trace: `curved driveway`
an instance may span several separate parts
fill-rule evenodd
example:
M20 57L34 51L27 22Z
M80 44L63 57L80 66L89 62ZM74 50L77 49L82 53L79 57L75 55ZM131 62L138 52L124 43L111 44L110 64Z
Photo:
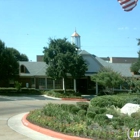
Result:
M74 103L76 102L64 101L54 100L47 98L46 98L42 96L32 96L14 97L4 96L0 96L0 140L31 140L31 138L29 138L16 132L9 127L8 125L8 121L11 117L21 113L28 112L35 109L43 107L45 104L50 103L71 103L69 104Z

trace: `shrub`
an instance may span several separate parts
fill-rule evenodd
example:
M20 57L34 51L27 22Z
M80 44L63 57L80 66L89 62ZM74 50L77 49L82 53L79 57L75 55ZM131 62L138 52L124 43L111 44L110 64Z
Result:
M57 116L60 112L61 111L63 110L59 107L61 106L57 104L55 104L50 103L46 105L43 109L44 114L48 116Z
M103 126L105 125L110 121L105 114L96 114L94 118L94 121L100 125Z
M106 112L107 109L105 108L101 108L97 106L93 107L94 106L90 106L87 111L88 112L94 112L96 114L104 114L102 113Z
M20 83L17 81L15 81L15 87L18 92L21 91L22 83Z
M43 92L49 96L51 96L61 98L78 98L76 97L81 98L82 98L81 95L81 94L73 92L73 90L70 90L66 91L66 92L65 94L63 90L59 90L55 89L57 90L51 90ZM62 91L63 91L63 92L62 93Z
M90 101L91 106L106 107L108 107L112 105L116 106L121 108L126 102L126 100L121 98L122 97L120 97L116 95L112 96L113 95L107 95L103 96L99 96L94 98Z
M89 108L89 103L87 102L78 102L76 103L79 108L85 110L87 110L88 106Z
M140 111L134 113L133 114L132 112L131 117L135 119L139 119L140 117Z
M62 104L60 105L62 110L72 112L72 108L73 108L77 105L71 104Z
M86 110L81 109L81 110L78 111L78 115L83 116L87 115L86 114Z
M76 114L77 114L77 112L81 109L79 107L75 106L73 106L70 111L71 113Z
M90 118L94 119L93 118L95 117L96 113L94 112L88 111L87 113L87 117Z

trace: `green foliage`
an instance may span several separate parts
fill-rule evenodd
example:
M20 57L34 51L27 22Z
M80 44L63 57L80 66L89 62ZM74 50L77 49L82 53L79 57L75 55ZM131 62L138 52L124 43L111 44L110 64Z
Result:
M131 65L131 71L135 73L133 74L136 74L140 73L139 70L140 72L140 51L138 51L138 58L136 62ZM137 39L138 43L137 45L140 46L140 39Z
M82 109L78 111L78 115L83 116L87 115L86 114L86 110Z
M140 61L139 58L136 62L131 65L131 71L135 73L133 74L138 74L140 72L138 72L140 69Z
M14 56L10 50L9 52L9 49L5 46L4 41L3 43L0 39L0 82L2 82L6 81L8 87L9 80L14 79L17 75L18 77L19 71L19 64Z
M87 113L87 117L93 119L95 117L96 113L91 111L88 111Z
M28 57L27 56L27 55L21 53L17 50L14 48L7 48L13 55L16 59L18 61L29 61Z
M79 108L85 110L87 110L89 106L89 103L87 102L78 102L76 103Z
M115 96L109 95L105 95L107 96L99 96L92 99L90 103L92 106L104 107L108 107L113 105L118 107L122 107L127 101L125 99L127 98L123 99L121 97L117 96L113 95Z
M140 117L140 111L134 113L133 114L132 112L131 117L135 119L139 119Z
M107 89L114 89L112 88L119 86L122 82L123 84L123 79L121 75L119 73L115 72L110 68L103 68L103 69L98 72L98 73L91 76L91 80L98 83L98 84L103 86Z
M22 83L20 83L17 81L15 81L15 87L18 92L21 91Z
M15 88L0 88L0 95L1 95L15 96L16 95L17 96L18 94L18 96L23 94L26 95L24 94L31 95L40 95L43 93L41 91L36 89L30 88L22 88L21 91L17 91L17 89Z
M66 38L62 39L50 39L49 41L49 45L48 47L44 47L44 61L50 66L47 68L46 75L54 79L64 78L64 83L67 77L67 74L72 74L70 75L74 78L80 78L80 77L85 75L85 71L87 70L87 66L83 58L79 55L78 54L78 50L77 50L75 45L68 42Z
M140 113L133 113L131 117L127 115L123 114L121 114L119 108L115 107L114 105L108 106L108 104L101 108L98 104L96 107L96 104L92 105L90 104L87 110L79 108L82 106L82 103L79 104L68 104L47 104L44 108L39 110L31 111L27 119L33 123L34 123L43 127L52 129L60 132L85 138L94 139L115 140L123 140L127 139L127 134L126 130L132 128L139 130L140 126ZM128 101L128 99L133 98L135 98L135 96L127 97L129 95L119 95L121 99L125 101L124 102ZM110 119L106 116L106 115L107 114L112 114L114 118ZM110 102L112 98L114 100L112 97L110 100L108 95L106 99L108 98ZM116 98L116 97L119 98L115 95L112 95ZM116 105L116 101L115 99L115 103Z
M65 94L63 90L48 90L50 91L46 91L43 93L49 96L61 98L82 98L81 95L82 94L76 93L72 90L67 90Z
M139 79L133 78L125 78L126 83L128 84L129 88L131 91L131 92L136 93L140 93L140 83Z

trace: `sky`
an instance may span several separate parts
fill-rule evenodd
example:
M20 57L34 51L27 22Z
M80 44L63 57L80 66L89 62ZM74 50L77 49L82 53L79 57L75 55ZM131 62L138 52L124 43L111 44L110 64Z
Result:
M140 48L137 44L137 39L140 38L140 0L136 7L132 11L128 12L124 12L117 0L107 0L109 1L101 0L0 0L0 39L4 42L7 47L12 47L16 49L21 53L23 53L27 55L30 61L36 61L36 55L43 55L43 47L48 47L49 38L56 39L61 38L62 40L65 36L71 42L71 36L76 29L77 33L81 36L81 49L100 57L138 57L137 53Z

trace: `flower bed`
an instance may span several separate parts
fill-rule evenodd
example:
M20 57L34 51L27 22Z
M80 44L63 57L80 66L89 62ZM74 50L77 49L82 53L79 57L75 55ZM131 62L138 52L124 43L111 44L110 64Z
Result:
M121 107L121 105L125 104L127 99L128 103L129 102L131 98L131 101L135 101L136 97L132 96L128 98L128 94L124 99L124 103L122 100L122 97L115 96L114 100L111 96L106 96L106 99L109 100L111 99L116 101L111 101L118 104L115 106L111 104L109 106L107 101L102 107L102 105L105 98L105 97L97 97L92 99L90 103L86 102L77 102L77 104L76 105L72 104L48 104L41 109L35 110L30 112L27 118L28 120L29 121L42 127L51 129L52 130L67 134L68 135L72 135L80 137L94 139L94 140L98 139L109 140L123 140L127 139L127 130L131 128L138 130L139 130L140 126L140 112L136 113L133 113L131 117L127 115L121 114L118 107L117 106ZM111 114L113 115L113 119L109 119L106 115L107 114ZM101 103L98 102L99 99Z

